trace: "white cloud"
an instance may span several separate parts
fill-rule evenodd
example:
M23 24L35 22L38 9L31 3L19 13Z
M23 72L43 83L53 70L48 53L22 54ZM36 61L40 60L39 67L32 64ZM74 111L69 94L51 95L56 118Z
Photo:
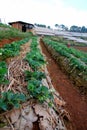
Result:
M87 26L87 20L86 15L87 17L87 11L78 10L75 8L70 7L66 7L62 0L0 0L0 18L5 19L6 23L7 22L13 21L20 20L27 22L36 23L40 23L53 26L54 25L57 23L60 24L64 24L68 26L75 25L81 26L83 25Z

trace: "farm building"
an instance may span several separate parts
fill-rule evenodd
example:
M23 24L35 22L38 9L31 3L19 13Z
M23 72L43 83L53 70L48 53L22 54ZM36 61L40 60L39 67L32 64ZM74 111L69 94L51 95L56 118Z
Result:
M34 25L32 24L20 21L15 21L17 22L11 22L8 24L17 29L18 29L23 32L32 32L33 34L34 30Z

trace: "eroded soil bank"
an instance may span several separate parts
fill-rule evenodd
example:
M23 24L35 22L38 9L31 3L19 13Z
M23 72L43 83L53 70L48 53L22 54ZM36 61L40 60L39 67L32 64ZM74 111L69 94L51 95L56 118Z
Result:
M53 59L47 50L43 43L44 42L39 43L41 44L42 50L45 55L47 59L48 63L47 67L50 74L50 75L53 85L55 88L60 94L66 102L66 109L69 113L71 117L71 121L72 127L67 128L70 130L70 129L75 130L87 130L87 103L83 97L80 93L77 88L75 88L74 84L69 80L68 76L63 73L60 68Z
M0 40L0 49L2 47L6 44L12 43L13 41L17 41L22 39L20 38L11 38L9 39L4 39Z

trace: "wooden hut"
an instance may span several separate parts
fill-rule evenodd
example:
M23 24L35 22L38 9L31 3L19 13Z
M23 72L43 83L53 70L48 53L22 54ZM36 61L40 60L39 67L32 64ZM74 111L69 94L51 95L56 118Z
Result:
M23 32L30 32L34 33L34 25L32 24L21 21L17 21L15 22L11 22L8 24L17 29L18 29Z

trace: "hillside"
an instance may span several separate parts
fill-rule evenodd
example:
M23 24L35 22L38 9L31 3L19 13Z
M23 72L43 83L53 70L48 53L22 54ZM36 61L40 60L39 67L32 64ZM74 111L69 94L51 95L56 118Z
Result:
M31 34L26 32L27 33L24 33L8 25L7 25L0 23L0 47L3 47L5 43L6 44L11 43L11 42L20 40L24 38L26 38L30 36L31 36Z
M3 45L0 49L0 128L4 130L11 130L9 129L16 130L46 130L44 129L52 130L57 129L62 130L66 130L66 128L64 122L64 118L65 116L68 121L70 116L66 114L68 113L64 110L65 103L61 96L57 93L52 84L51 81L46 65L47 64L46 59L42 52L41 48L39 44L39 37L30 35L29 33L23 33L10 27L5 25L1 25L1 36L1 43L6 40L6 39L10 40L8 39L18 40L7 44L4 42L4 47ZM16 39L18 38L22 40L20 40Z

